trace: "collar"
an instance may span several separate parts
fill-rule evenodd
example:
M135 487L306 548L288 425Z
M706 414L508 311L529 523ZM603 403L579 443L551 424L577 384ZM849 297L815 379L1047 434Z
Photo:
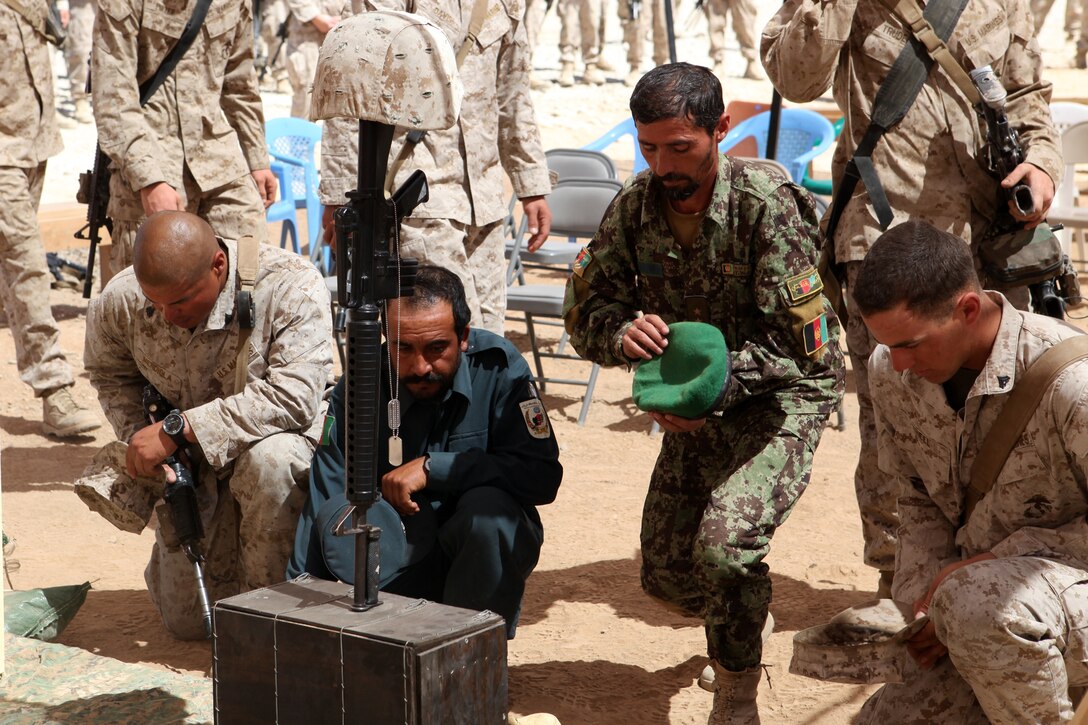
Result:
M223 329L230 325L233 316L235 299L237 288L236 272L237 268L237 243L233 240L216 239L226 249L228 264L225 283L217 298L216 302L203 325L203 330L218 330Z

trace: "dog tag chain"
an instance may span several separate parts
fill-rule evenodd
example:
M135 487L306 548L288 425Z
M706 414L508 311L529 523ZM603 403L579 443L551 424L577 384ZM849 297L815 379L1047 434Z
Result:
M390 399L387 405L387 416L391 434L388 440L388 458L390 465L396 467L403 464L403 449L402 440L399 436L399 430L401 422L400 413L400 405L398 396L399 388L399 353L395 369L392 354L393 345L397 345L399 351L400 331L400 317L398 313L395 338L390 338L388 326L388 304L386 308L387 338L387 352L390 373L389 377ZM401 272L399 250L399 225L394 223L394 237L397 265L397 297L400 297L400 286ZM397 219L395 200L393 203L393 218Z

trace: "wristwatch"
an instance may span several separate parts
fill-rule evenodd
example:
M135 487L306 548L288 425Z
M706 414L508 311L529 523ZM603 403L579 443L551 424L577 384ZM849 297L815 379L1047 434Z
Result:
M186 420L179 410L174 409L163 419L162 428L165 433L174 441L178 448L183 448L189 444L184 435L186 424Z

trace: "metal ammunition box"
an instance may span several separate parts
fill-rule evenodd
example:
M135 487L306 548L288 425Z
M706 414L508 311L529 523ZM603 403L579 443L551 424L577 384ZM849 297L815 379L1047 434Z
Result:
M375 725L504 725L508 691L504 619L491 612L479 612L382 593L379 606L364 612L352 612L352 589L346 584L305 577L218 601L214 608L214 694L216 722L231 725L239 723L345 723Z

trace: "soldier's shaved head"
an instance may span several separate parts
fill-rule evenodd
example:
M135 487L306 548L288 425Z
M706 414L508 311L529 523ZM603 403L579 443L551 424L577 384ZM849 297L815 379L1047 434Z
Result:
M133 267L138 281L145 287L157 288L193 282L210 269L216 253L221 251L213 231L206 221L191 213L176 211L162 211L151 214L140 227L135 238Z

